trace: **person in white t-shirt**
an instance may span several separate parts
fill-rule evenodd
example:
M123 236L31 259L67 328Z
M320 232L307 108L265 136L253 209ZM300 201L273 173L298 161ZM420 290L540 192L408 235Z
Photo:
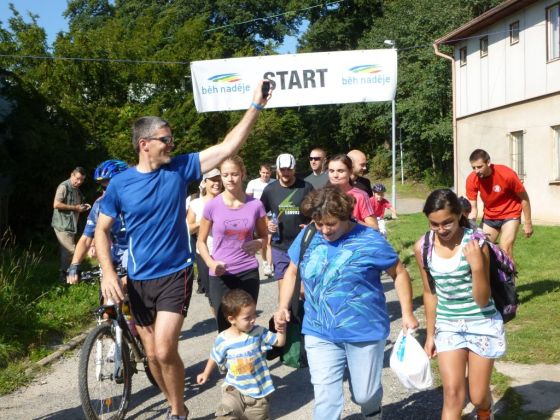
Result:
M203 175L202 181L200 185L201 193L201 197L195 199L191 201L187 214L187 222L190 234L194 236L198 234L203 211L205 204L211 200L223 191L220 171L216 167ZM195 256L198 274L200 281L201 288L207 297L208 296L209 286L209 270L206 264L200 255L197 247ZM211 254L213 246L211 233L207 239L207 245Z
M265 187L276 180L271 179L271 173L272 173L270 165L266 164L261 164L259 172L260 177L252 180L248 182L245 193L259 200Z
M265 187L269 184L276 181L275 179L271 179L271 175L272 171L270 165L266 164L260 164L259 177L248 182L245 193L259 200ZM273 275L272 257L270 247L269 245L266 249L266 257L262 251L263 261L263 272L265 276L269 277ZM270 234L269 236L268 243L270 243Z

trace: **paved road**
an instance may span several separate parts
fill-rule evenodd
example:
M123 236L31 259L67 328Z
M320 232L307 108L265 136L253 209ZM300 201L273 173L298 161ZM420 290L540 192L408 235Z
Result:
M32 384L12 394L0 398L0 417L14 419L78 419L83 417L78 394L77 369L79 353L69 353L52 365L48 372L38 376ZM185 364L186 385L185 398L191 413L191 419L212 419L220 393L221 377L216 372L207 385L200 387L196 384L196 375L203 370L215 335L215 325L207 302L203 295L194 295L180 338L180 352ZM270 364L274 382L277 389L271 399L271 417L275 419L308 419L312 418L313 391L310 383L308 369L295 370L282 365L277 361ZM437 389L410 395L398 382L388 366L388 359L393 344L389 341L386 348L386 360L383 374L385 419L425 419L438 417L441 404L441 391ZM129 418L148 419L162 418L167 407L161 395L151 386L143 374L133 376L133 398L130 405ZM263 279L258 306L260 323L264 325L274 311L278 286L272 281ZM391 314L391 339L395 339L400 327L400 314L391 280L384 280L389 310ZM343 415L344 419L360 419L359 407L350 401L347 383L344 384L346 401Z

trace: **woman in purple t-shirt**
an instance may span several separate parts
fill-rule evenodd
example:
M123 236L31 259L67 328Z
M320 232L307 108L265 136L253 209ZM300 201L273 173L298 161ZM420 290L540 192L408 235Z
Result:
M237 155L226 160L221 164L220 169L224 191L205 205L200 223L197 245L201 256L208 266L210 271L209 292L210 302L215 311L219 332L230 327L220 308L221 300L227 291L234 289L242 289L251 294L256 302L258 297L260 279L258 269L258 261L255 256L256 252L260 250L267 237L266 214L261 201L248 196L244 193L243 182L246 172L242 159ZM211 256L205 243L210 231L213 237L213 250ZM255 231L257 238L253 239Z

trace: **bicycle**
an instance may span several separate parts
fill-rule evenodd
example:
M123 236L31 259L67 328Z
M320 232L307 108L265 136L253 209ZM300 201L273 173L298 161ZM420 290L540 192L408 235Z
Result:
M81 350L79 365L79 391L83 411L87 419L123 419L127 413L131 395L132 375L142 370L136 366L141 363L148 378L152 385L159 388L150 370L140 337L132 331L126 318L128 305L126 299L122 306L111 302L99 306L94 312L96 318L97 326L87 335ZM89 276L100 272L92 269L92 273L86 272L82 273L82 280L85 274L89 280Z

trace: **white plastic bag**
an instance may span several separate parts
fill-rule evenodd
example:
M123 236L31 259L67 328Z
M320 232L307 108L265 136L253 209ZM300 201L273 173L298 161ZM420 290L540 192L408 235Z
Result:
M431 387L433 382L431 369L430 360L424 350L412 334L412 330L409 330L406 335L401 330L393 348L390 359L390 366L401 382L407 389L420 391L425 390Z

